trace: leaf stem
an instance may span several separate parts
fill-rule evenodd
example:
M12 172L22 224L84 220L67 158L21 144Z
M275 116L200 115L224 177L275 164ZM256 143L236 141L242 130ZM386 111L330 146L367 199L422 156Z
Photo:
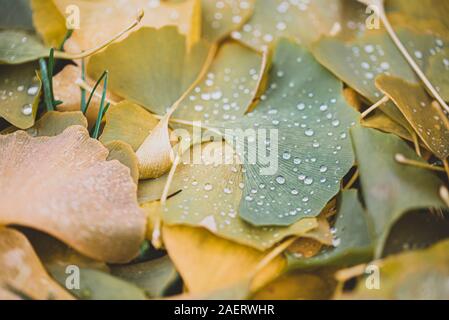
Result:
M441 199L443 200L445 204L449 207L449 191L445 186L441 186L439 191Z
M178 152L176 153L175 158L169 172L161 197L160 202L161 210L164 210L168 196L170 186L172 182L174 175L179 164L181 159L181 153L180 155L181 148L181 144L179 144ZM155 248L162 248L161 233L161 217L163 213L161 213L158 217L155 223L152 235L152 243Z
M110 39L106 41L98 46L82 52L77 54L67 53L63 51L55 51L55 57L59 59L74 60L85 58L90 56L94 54L103 49L113 42L120 38L125 34L133 29L138 26L144 16L144 11L140 10L138 15L133 23L125 29L121 31Z
M251 280L254 280L255 276L265 267L271 262L278 256L281 254L291 245L299 238L297 237L293 237L289 239L288 239L281 243L272 250L258 263L254 269L251 274ZM254 288L253 289L251 284L251 290L255 289Z
M349 181L348 182L343 188L343 190L348 190L352 187L359 177L359 171L357 168L356 170Z
M424 162L413 160L407 158L402 154L397 154L395 155L395 159L398 163L402 164L416 167L424 169L436 171L441 172L445 172L445 169L441 167L429 164Z
M363 119L369 114L379 107L383 104L389 101L390 99L389 97L385 95L385 96L373 105L366 110L361 114L361 119Z
M415 61L411 56L397 35L389 21L385 12L384 6L382 5L379 12L380 18L386 28L388 33L395 44L404 57L428 90L431 94L448 113L449 111L449 107L441 96L418 65Z

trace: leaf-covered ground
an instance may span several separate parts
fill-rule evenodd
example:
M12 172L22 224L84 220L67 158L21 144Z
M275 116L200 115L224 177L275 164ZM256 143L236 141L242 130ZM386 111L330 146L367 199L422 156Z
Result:
M440 0L217 0L0 0L0 299L434 299L449 299L449 106L449 2Z

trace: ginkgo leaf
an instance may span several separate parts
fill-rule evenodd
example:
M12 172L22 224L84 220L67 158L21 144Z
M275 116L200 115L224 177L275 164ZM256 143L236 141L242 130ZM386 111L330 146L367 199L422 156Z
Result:
M248 20L253 12L256 0L201 0L202 12L202 36L210 42L218 41L230 34L233 30L237 29Z
M35 125L31 128L26 131L33 136L56 136L62 133L66 129L71 126L75 125L80 126L87 128L87 121L83 114L79 111L67 112L63 112L51 111L44 114L40 119L36 121Z
M346 41L343 39L328 37L323 38L312 46L312 51L317 60L355 90L367 99L373 104L381 99L382 95L376 87L374 81L377 76L386 73L406 80L410 82L417 83L415 75L389 37L383 30L368 30L362 36ZM391 103L387 103L380 107L382 111L404 127L410 129L408 123L397 108Z
M36 74L36 65L32 63L16 66L0 65L0 72L2 75L2 79L0 79L0 116L16 127L23 129L30 128L34 123L40 96L41 86L41 82Z
M80 25L73 27L78 27L74 32L70 40L71 43L75 43L78 52L95 47L106 41L125 28L133 21L140 10L144 11L145 15L141 23L141 27L149 27L160 28L169 25L176 26L182 34L186 35L188 44L192 45L200 39L201 27L200 21L201 17L201 1L197 0L175 1L174 0L166 1L130 0L126 1L116 0L109 0L92 2L81 0L52 0L62 15L65 16L67 8L74 6L79 10Z
M356 190L343 191L334 227L334 238L332 246L324 249L314 257L308 258L303 257L298 258L293 255L289 255L289 268L294 269L308 269L322 267L346 267L370 261L373 254L373 247L369 228L367 222L367 216L362 207L358 199Z
M386 134L370 129L356 127L352 129L352 138L360 172L361 183L370 223L373 228L373 234L376 249L375 254L377 258L381 255L385 241L394 223L407 212L418 209L437 208L444 208L445 206L439 196L439 189L443 183L432 173L423 169L399 164L395 159L396 154L400 154L409 159L419 160L415 153L400 139L392 135Z
M14 224L31 227L46 232L67 243L85 255L99 260L111 262L126 262L133 258L137 253L145 231L145 216L138 206L136 196L136 186L130 176L128 168L116 161L105 161L109 151L98 142L90 138L86 129L79 126L72 126L56 137L44 137L34 138L21 131L8 135L0 136L0 145L2 150L0 157L1 184L0 223L5 225Z
M105 116L105 126L99 140L105 144L111 141L120 140L129 144L135 152L140 147L145 139L158 124L158 120L143 108L138 105L125 101L122 102L111 106Z
M79 267L98 270L106 272L109 272L109 268L106 263L89 258L81 254L65 244L50 236L44 233L30 229L25 229L24 232L42 263L46 268L47 270L58 267L63 269L74 265ZM63 283L64 287L65 283Z
M386 133L390 133L394 134L403 139L413 142L413 138L408 130L395 121L389 117L383 112L379 110L375 110L375 111L371 113L368 117L361 119L360 124L364 127L368 128L377 129Z
M120 279L104 272L96 270L83 268L79 268L79 288L74 288L68 289L72 294L82 300L144 300L147 298L144 292L139 288L133 284ZM64 284L66 283L67 277L66 269L58 266L51 266L49 270L51 274L59 283Z
M340 181L353 165L353 155L348 131L351 125L355 123L356 112L347 105L342 94L342 85L336 78L315 61L313 57L303 48L288 40L281 40L276 49L270 74L269 88L253 112L235 121L226 123L224 133L226 140L232 145L236 146L237 154L244 164L244 188L239 213L242 218L254 225L289 225L305 217L316 217L328 202L340 190ZM256 157L252 154L257 144Z
M263 79L268 67L268 63L261 54L249 49L234 41L227 41L221 46L207 71L207 75L203 78L193 90L191 90L173 114L173 118L185 120L190 120L201 121L205 124L221 122L229 120L235 120L245 114L256 98L257 94L261 89L261 79Z
M25 294L34 299L44 300L51 299L60 299L65 300L72 299L71 295L59 286L47 273L26 237L16 230L2 227L0 229L0 287L5 285Z
M0 0L0 6L2 9L0 12L0 29L7 29L9 28L14 29L33 30L33 25L32 16L29 4L29 0L18 0L14 1L6 0Z
M258 271L259 265L266 254L259 251L215 236L203 229L183 226L164 226L163 233L164 243L168 253L184 281L189 293L202 293L226 288L233 284L252 282L251 286L255 291L281 273L285 265L285 261L280 255Z
M109 89L120 96L130 101L135 102L153 112L163 115L181 96L198 76L208 55L209 46L203 41L198 42L189 51L187 46L185 36L179 34L176 28L169 26L158 30L151 28L143 28L131 34L122 41L111 45L105 50L91 57L88 67L88 72L94 79L98 79L105 69L109 71Z
M442 110L438 103L435 105L434 101L421 86L412 84L398 78L383 75L376 78L376 86L392 100L402 113L428 148L440 159L446 159L449 155L449 120Z
M174 285L178 282L179 276L173 264L167 255L164 257L140 263L122 266L114 266L111 271L114 276L118 277L130 282L143 289L148 296L152 298L156 298L164 296L171 288Z
M449 280L449 261L447 253L449 249L449 241L443 241L426 250L421 250L413 251L393 256L381 261L371 263L379 268L381 276L381 287L377 290L370 290L371 286L366 285L370 280L368 275L360 281L353 293L347 294L339 297L343 299L381 299L404 300L436 300L440 299L445 300L449 295L449 289L446 284Z
M66 129L71 126L76 125L81 126L87 128L87 121L83 114L79 111L69 112L64 112L50 111L45 113L42 117L35 122L34 126L24 131L26 131L29 135L36 137L39 136L55 136L60 134ZM7 134L15 132L20 129L13 127L9 127L1 132L1 134Z
M60 14L53 0L31 0L30 3L32 11L33 23L37 32L43 39L45 44L54 48L59 48L63 42L67 31L65 17Z
M255 294L252 298L256 300L320 300L329 299L332 295L335 288L336 282L328 276L327 277L317 274L310 274L298 272L291 272L281 276L273 281L257 292Z
M46 47L36 35L27 31L17 30L0 30L0 64L20 64L36 60L42 57L48 56L50 49Z
M168 126L169 118L169 114L163 117L156 127L153 128L151 132L146 138L136 152L139 166L139 177L142 179L151 179L160 177L170 169L174 160L175 155L172 147L169 129Z
M254 13L248 22L244 24L240 30L232 33L232 36L257 49L262 49L269 46L281 37L287 37L292 38L306 45L326 34L334 34L339 32L346 26L340 22L340 13L345 12L348 16L352 7L347 5L345 2L335 1L330 2L325 0L287 2L282 0L256 0Z
M241 164L216 164L207 157L211 154L220 159L226 154L233 155L232 147L222 142L214 142L209 144L195 145L192 150L185 153L183 159L185 163L178 166L176 173L172 182L170 194L180 190L183 190L168 199L163 212L163 222L170 225L187 225L205 228L216 235L260 250L265 250L273 246L288 236L307 236L309 232L318 227L317 218L305 218L288 227L268 227L258 228L251 225L241 219L238 213L240 201L242 197L243 180ZM166 178L164 176L162 185L157 181L152 185L153 189L165 185ZM193 159L195 155L201 160L191 165L187 158ZM163 192L154 192L149 189L149 194L158 195L157 200ZM149 184L149 188L151 188L151 181L140 184ZM319 238L325 237L319 234Z
M126 166L130 169L130 174L136 184L138 183L139 175L138 159L131 146L125 142L117 140L118 141L111 141L105 144L105 147L109 150L109 154L107 159L108 161L113 160L117 160Z

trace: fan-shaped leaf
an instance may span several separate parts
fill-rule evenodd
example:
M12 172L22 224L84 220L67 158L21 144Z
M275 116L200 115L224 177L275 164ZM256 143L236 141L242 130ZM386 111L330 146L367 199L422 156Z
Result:
M269 89L255 110L247 116L226 124L227 128L235 129L225 133L226 140L237 147L237 153L244 163L245 170L243 195L239 210L241 217L253 225L288 225L305 217L317 216L328 202L340 189L340 181L353 165L353 156L348 131L350 126L355 122L356 112L347 105L343 96L341 83L319 64L314 59L305 49L287 40L281 40L275 52L270 77ZM259 148L255 165L251 163L251 153L256 143L249 141L257 137ZM245 139L238 137L248 128L252 129L253 136ZM268 160L266 152L270 153Z
M431 173L422 169L403 165L396 162L395 155L399 153L410 159L419 159L406 143L394 136L378 132L372 129L363 129L359 127L352 129L352 136L356 155L359 167L363 193L373 230L377 257L381 255L385 241L392 227L397 220L408 211L417 209L436 208L445 208L439 197L439 189L442 183L438 178Z
M1 192L0 209L0 224L15 224L32 227L50 234L72 246L87 256L100 260L114 262L123 262L132 259L137 253L145 231L145 218L136 201L136 187L129 174L129 170L117 161L105 162L108 152L99 142L89 138L87 129L77 126L72 126L56 137L45 137L33 138L21 131L0 137L0 170L2 177L0 185Z
M33 126L38 106L41 88L41 82L36 75L36 67L34 63L29 63L17 66L0 65L0 72L2 75L2 79L0 79L0 116L15 126L22 129L26 129Z

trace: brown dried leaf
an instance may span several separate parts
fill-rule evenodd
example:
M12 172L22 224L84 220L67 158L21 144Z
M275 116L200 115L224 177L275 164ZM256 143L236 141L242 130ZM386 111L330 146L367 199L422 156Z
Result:
M0 174L2 178L0 182L0 223L5 225L14 224L30 227L46 232L66 243L87 256L99 260L111 262L127 262L137 255L145 230L145 215L137 205L136 186L130 177L129 170L117 161L105 161L109 152L98 142L90 138L86 129L79 126L71 126L58 136L33 138L22 131L0 137Z
M72 296L60 287L47 273L26 237L16 230L5 228L0 228L0 298L11 299L20 298L6 288L10 287L22 293L31 298L40 300L49 299L61 299L65 300L72 299Z

